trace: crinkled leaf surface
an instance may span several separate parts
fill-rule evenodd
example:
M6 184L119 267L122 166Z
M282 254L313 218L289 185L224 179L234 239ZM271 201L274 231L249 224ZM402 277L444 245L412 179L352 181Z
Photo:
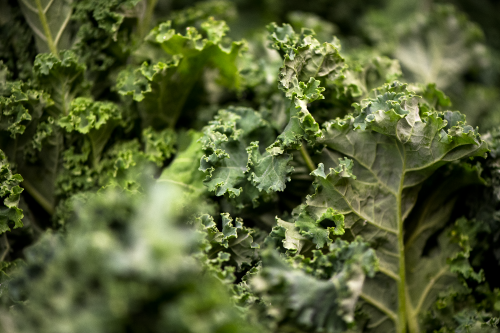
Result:
M288 99L287 112L289 116L289 122L273 146L285 148L292 146L296 147L301 144L302 139L314 141L314 138L322 136L318 125L307 108L307 104L325 97L321 94L326 89L319 84L328 80L334 81L344 68L344 60L340 55L336 46L329 43L320 44L314 37L314 32L308 29L302 29L301 34L295 33L292 27L286 24L279 28L276 24L272 24L267 27L270 34L271 45L284 53L284 62L279 74L279 87L285 94Z
M37 82L45 91L49 93L54 102L52 114L54 116L60 115L65 116L69 113L71 102L78 96L86 95L88 86L84 79L85 65L80 63L75 53L71 51L61 51L59 59L56 55L48 53L37 55L34 64L33 73Z
M316 177L316 193L307 198L305 209L316 220L332 208L345 215L345 226L355 235L361 235L373 245L380 260L380 271L374 279L367 279L360 297L373 309L371 327L375 332L402 331L407 324L406 312L412 310L406 305L410 298L406 295L404 237L404 222L415 203L420 186L435 170L446 163L463 157L482 155L486 150L485 145L471 126L465 124L464 117L457 112L419 112L417 98L402 85L395 83L379 91L377 98L365 101L356 118L351 116L326 123L322 141L326 146L325 156L330 156L332 169L325 170L323 163L311 174ZM336 157L345 156L352 159L335 162Z
M12 173L10 166L4 153L0 149L0 197L2 201L2 206L0 206L0 234L10 230L11 227L18 228L23 226L22 219L24 215L22 209L19 208L19 204L20 196L23 190L19 185L23 181L23 177L21 175ZM0 259L1 262L4 259Z
M262 253L262 271L251 280L252 286L256 292L267 304L267 315L274 317L279 324L279 330L294 332L312 331L317 332L344 332L353 323L355 305L360 294L365 276L373 276L377 266L377 260L372 249L360 240L350 243L339 240L329 245L327 254L315 250L312 258L306 258L299 256L284 261L275 251L267 250Z
M260 246L253 239L254 230L250 228L245 227L242 218L233 219L227 212L220 215L222 220L221 224L222 228L220 232L212 217L208 215L201 216L199 220L206 233L206 238L210 246L206 250L208 259L213 260L224 255L228 256L223 260L228 264L235 267L239 271L245 263L248 267L257 257L257 251Z
M257 204L262 192L283 191L293 168L288 164L292 156L283 152L279 148L263 150L266 146L270 144L275 137L275 132L271 125L257 112L248 108L238 107L220 111L214 120L204 130L205 135L201 140L205 154L201 159L200 170L204 171L207 176L205 182L210 191L214 191L217 196L227 194L231 198L241 207L249 203ZM261 141L253 141L257 139Z
M114 128L118 125L121 115L119 108L116 104L109 102L96 102L89 98L82 97L78 97L71 102L69 114L58 119L57 124L68 132L76 131L80 133L85 134L90 141L92 149L93 160L95 164L100 158L101 154L111 135Z
M123 23L126 17L131 18L135 16L139 16L140 9L135 7L140 0L80 0L75 2L72 16L72 20L77 21L79 25L79 28L75 38L75 42L72 48L82 61L87 64L88 68L92 71L97 71L101 72L125 63L134 45L130 27L124 27ZM151 22L144 22L146 29ZM103 82L96 81L97 85Z
M208 37L204 38L194 27L187 28L186 35L181 35L171 28L171 22L164 23L153 29L146 39L147 43L151 43L153 47L159 47L164 51L163 60L152 63L143 63L139 69L129 69L121 72L117 82L118 91L123 95L131 95L135 101L139 102L139 107L146 125L155 127L166 126L173 127L179 117L187 97L196 82L200 79L204 69L209 67L218 69L219 75L218 83L232 89L239 88L239 74L236 61L243 46L243 42L232 42L228 48L224 47L220 42L228 29L224 22L211 19L204 22L201 27L206 33Z

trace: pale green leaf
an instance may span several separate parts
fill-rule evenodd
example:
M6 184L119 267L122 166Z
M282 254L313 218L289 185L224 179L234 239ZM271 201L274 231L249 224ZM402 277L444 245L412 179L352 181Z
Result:
M69 48L70 44L68 26L72 12L72 0L18 0L27 22L31 28L35 37L38 50L41 53L52 52L57 58L59 51Z

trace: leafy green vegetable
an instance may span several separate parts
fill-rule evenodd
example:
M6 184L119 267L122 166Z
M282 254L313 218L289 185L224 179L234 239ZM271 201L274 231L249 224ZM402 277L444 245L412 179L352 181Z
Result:
M21 0L19 3L27 22L34 33L38 51L39 53L50 52L57 56L59 50L68 48L69 44L69 39L67 27L71 17L72 10L71 1L61 0L53 1L31 0Z
M240 317L237 310L233 307L224 286L212 276L205 274L192 255L192 249L200 240L194 230L183 228L175 190L166 185L153 185L145 195L134 195L110 189L101 193L85 203L79 202L77 208L77 218L65 237L51 233L46 234L39 243L27 253L26 264L9 283L9 292L13 300L23 301L28 294L31 305L18 304L12 314L2 313L3 317L8 316L1 325L16 332L27 332L36 329L52 330L64 327L71 330L92 329L96 331L121 330L160 332L168 325L175 332L250 332L257 329ZM149 311L152 307L162 311ZM86 310L80 311L83 303Z
M203 70L207 65L218 69L220 76L218 81L225 86L238 89L239 85L238 69L235 62L238 55L243 46L243 42L233 42L226 48L220 43L228 29L225 22L209 19L200 26L205 32L208 38L204 38L193 26L188 28L185 36L175 32L171 27L170 21L161 24L150 32L146 39L146 43L150 43L152 48L156 47L161 49L166 54L159 57L167 59L156 63L143 63L140 68L134 70L130 68L120 73L117 86L121 95L131 95L135 101L140 102L139 108L146 125L155 127L162 126L174 127L185 103L189 93L196 82L200 79Z
M348 333L497 332L500 321L500 160L500 118L495 113L500 103L500 67L495 5L458 0L428 1L289 1L26 0L0 1L0 331L9 333L36 332L307 332Z
M19 185L23 180L22 176L18 174L13 174L10 168L10 166L4 153L0 150L0 173L1 177L0 196L3 203L2 208L0 208L0 234L10 230L9 224L14 224L13 228L18 228L23 226L22 220L23 216L23 212L19 207L20 196L23 190ZM3 254L1 258L2 262L6 254Z

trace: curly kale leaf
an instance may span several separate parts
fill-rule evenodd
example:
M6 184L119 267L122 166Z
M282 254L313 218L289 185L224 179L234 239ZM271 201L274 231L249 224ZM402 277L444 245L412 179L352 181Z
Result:
M21 81L6 81L0 89L0 118L1 122L0 126L0 130L5 131L10 133L10 137L14 139L20 135L24 134L26 127L30 124L33 119L37 119L41 117L45 107L50 107L53 103L47 93L39 90L32 89L28 83Z
M419 111L418 98L403 85L396 83L378 90L379 95L373 99L366 100L356 107L358 111L357 117L349 116L326 123L320 141L326 145L323 161L332 167L326 170L323 163L312 174L315 178L315 194L308 196L305 204L294 214L293 221L304 239L308 231L299 223L301 216L309 216L317 223L324 215L333 210L344 215L345 228L354 235L360 235L372 244L380 261L380 271L375 278L366 280L361 297L366 304L365 311L372 317L370 324L374 332L400 329L407 324L418 326L417 315L409 305L416 300L413 295L408 296L405 291L411 278L409 270L415 264L405 258L404 223L415 204L422 183L441 166L466 156L482 156L486 150L485 144L472 127L465 124L464 116L456 112ZM313 234L308 236L317 246L326 244L325 237L319 238ZM344 155L347 159L335 161ZM420 286L420 292L426 289ZM431 235L426 234L425 239Z
M85 65L80 63L75 53L71 51L62 51L59 55L60 57L50 53L38 54L34 62L33 73L36 81L39 86L50 95L54 103L50 114L55 117L60 115L67 116L69 112L71 103L76 97L84 96L88 94L88 84L84 79L84 73L86 69Z
M136 101L146 126L152 126L156 128L163 126L174 127L180 115L187 98L193 87L200 79L205 68L217 68L219 75L216 82L231 89L238 89L240 78L236 61L244 45L243 42L233 42L226 48L221 42L228 28L224 22L210 19L202 23L201 27L205 32L208 38L203 38L196 28L191 27L187 29L186 35L181 35L171 28L171 22L163 23L151 31L146 40L152 48L161 48L161 62L154 59L152 63L144 62L141 67L136 69L130 68L121 72L118 78L117 87L120 94L129 95Z
M3 203L2 207L0 207L0 234L10 230L9 225L13 225L14 228L18 228L23 226L22 219L24 215L22 209L19 208L19 204L20 196L24 189L19 186L23 179L21 175L12 173L10 166L4 153L0 149L0 197ZM1 261L3 260L3 255Z
M203 231L205 238L204 251L206 259L207 268L213 272L221 281L234 282L235 279L234 272L242 272L244 267L248 268L258 257L258 250L261 246L255 242L253 236L255 232L254 230L245 226L241 218L234 219L227 213L221 213L221 228L218 228L213 218L209 215L203 215L198 218L197 222Z
M145 144L145 153L150 161L155 162L157 166L161 166L164 161L172 156L172 154L176 153L176 149L174 148L176 141L176 134L173 130L168 128L162 131L157 132L150 127L143 130L142 137Z
M318 124L308 110L308 103L324 98L323 93L326 80L334 81L344 69L344 60L338 52L338 47L330 43L320 44L314 37L314 31L303 28L301 34L295 33L292 27L286 24L279 28L276 24L272 24L267 27L270 34L271 46L284 53L284 61L279 74L279 87L285 94L288 99L287 112L290 121L273 146L283 148L298 147L304 139L312 142L322 135Z
M265 305L266 314L272 317L283 331L298 332L305 330L317 332L341 332L353 325L355 307L362 290L363 282L366 277L372 277L377 269L377 260L373 250L365 243L357 239L350 243L339 240L329 245L327 252L313 251L312 258L297 256L286 261L279 257L275 251L267 250L262 253L262 271L251 279L251 285L256 294L260 296Z
M210 191L214 191L217 196L228 195L239 208L252 202L255 207L261 194L269 194L275 191L283 191L293 168L289 164L292 156L283 152L279 148L263 150L271 143L275 136L274 128L257 112L248 108L238 107L220 111L213 121L204 130L204 136L201 140L204 152L201 162L200 169L206 173L205 183Z
M139 16L139 10L136 6L140 0L84 0L75 2L72 20L79 22L79 28L75 38L75 43L72 49L88 67L90 71L96 71L103 72L119 65L123 65L126 61L134 45L133 35L130 28L123 24L124 20L128 17L129 19L135 16Z
M90 142L92 148L93 160L94 164L97 163L101 156L101 154L111 135L114 128L118 125L121 118L121 114L119 108L116 104L109 102L96 102L89 98L82 97L78 97L71 102L70 109L68 115L61 117L57 120L57 124L68 132L75 131L86 135Z

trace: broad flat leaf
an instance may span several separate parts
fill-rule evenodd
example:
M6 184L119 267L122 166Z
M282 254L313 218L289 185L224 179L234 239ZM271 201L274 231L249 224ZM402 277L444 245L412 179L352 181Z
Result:
M410 245L406 252L408 265L407 274L407 302L408 324L414 332L422 329L422 320L425 315L442 295L446 293L468 293L466 286L458 277L470 278L481 283L484 279L482 272L476 273L469 262L470 248L468 242L463 240L474 239L474 224L479 224L475 221L468 221L463 218L455 222L459 227L451 227L444 230L438 237L438 245L427 255L416 260L411 260L414 255L413 251L419 251ZM441 215L433 220L440 219L446 221ZM460 228L460 225L466 225L468 229Z
M55 203L56 181L59 175L60 167L62 163L62 158L61 154L64 150L62 131L55 126L52 118L52 123L48 122L44 122L40 124L43 129L35 134L41 136L35 137L34 146L41 141L44 143L39 152L35 151L36 155L33 159L34 161L24 159L24 156L19 158L21 163L18 163L18 170L24 177L23 186L26 190L45 210L51 214L53 213Z
M393 1L384 10L374 11L367 17L362 25L369 37L381 51L399 60L407 78L410 82L427 83L435 83L439 89L449 88L456 84L462 75L469 70L478 66L485 66L478 63L477 59L484 58L485 49L481 42L484 38L483 33L478 25L470 21L465 14L461 13L449 4L434 4L430 6L426 6L424 10L405 8L405 4L413 7L420 5L416 1L401 3Z
M219 76L217 82L222 85L231 89L239 89L239 74L236 61L244 45L243 42L234 42L226 49L221 43L221 39L228 29L224 22L210 19L200 25L209 37L205 38L194 28L189 26L185 36L175 32L171 27L170 21L161 24L150 32L146 39L152 48L159 48L163 51L161 56L162 60L153 59L153 64L143 63L141 67L134 70L130 68L120 73L117 84L119 94L132 96L135 101L140 102L138 105L146 126L160 127L165 125L173 128L180 114L188 96L195 83L200 80L205 68L214 68L218 70ZM147 55L151 56L152 52L147 51Z
M0 24L0 34L2 37L0 41L0 58L11 73L16 73L8 79L26 80L31 77L32 71L33 60L37 53L36 47L33 42L34 38L32 31L26 22L23 14L16 1L3 1L0 14L0 20L3 24ZM2 80L0 73L0 83Z
M203 183L205 176L199 169L199 157L202 153L202 144L198 141L202 137L202 133L194 131L190 131L179 135L177 153L174 159L167 168L164 169L157 182L165 182L170 184L179 188L180 191L188 194L188 198L191 194L194 198L198 198L207 191Z
M330 165L338 167L325 170L323 163L314 172L316 193L306 199L306 211L317 220L331 208L345 216L345 225L353 235L360 235L372 244L380 261L380 271L375 278L366 280L361 297L367 305L365 310L371 316L370 326L374 332L402 331L408 321L405 314L408 310L404 276L410 264L405 268L403 225L414 205L421 185L436 169L448 162L469 156L481 156L486 151L486 147L472 127L465 124L464 117L457 112L420 112L416 96L397 82L379 90L377 98L364 101L356 118L349 116L326 123L322 141L326 146L325 156L330 156ZM335 156L351 158L353 162L346 160L335 162Z
M57 57L60 50L68 49L70 45L68 28L66 29L71 18L72 10L72 0L18 0L27 22L31 28L35 37L36 42L39 53L51 52Z

